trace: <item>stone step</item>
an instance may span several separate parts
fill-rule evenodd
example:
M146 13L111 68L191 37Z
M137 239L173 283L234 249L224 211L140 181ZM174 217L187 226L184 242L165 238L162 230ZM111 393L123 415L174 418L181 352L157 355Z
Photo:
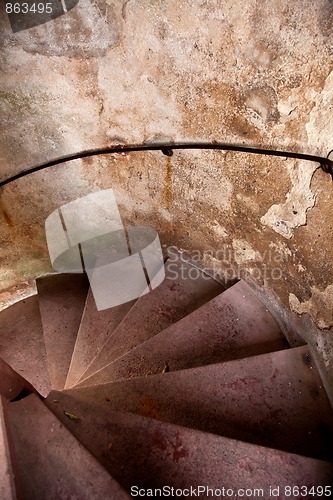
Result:
M109 339L102 350L82 376L81 380L91 375L169 326L187 315L223 291L222 286L210 277L192 266L179 260L169 259L165 265L166 276L162 284L151 292L139 298Z
M8 438L7 433L7 429L5 419L5 410L4 406L6 403L4 399L0 396L0 498L3 500L12 500L16 499L16 493L14 481L14 475L10 453L10 447Z
M134 304L135 300L112 308L100 311L97 310L94 298L91 289L89 289L84 311L82 317L80 326L75 345L65 386L67 388L73 386L80 378L85 370L99 353L116 328Z
M8 415L12 433L17 464L17 480L20 486L21 498L27 500L69 499L74 500L95 500L105 499L120 500L130 498L117 482L113 479L105 469L55 416L36 395L31 395L19 401L8 405Z
M42 320L49 372L53 388L60 389L64 388L69 367L84 307L89 285L88 279L85 274L57 274L40 278L36 280L41 316Z
M318 373L306 346L295 348L233 361L180 371L124 380L92 387L74 388L66 392L74 397L118 410L131 412L169 422L256 444L324 460L333 460L333 413Z
M264 305L254 294L245 282L240 281L190 314L140 345L95 374L79 383L77 387L106 383L123 378L130 378L183 369L252 356L284 349L288 345L276 321Z
M308 489L315 487L330 486L333 475L333 464L239 441L129 413L116 411L105 405L99 406L94 403L76 399L69 394L61 393L56 403L50 399L48 403L67 427L91 452L126 490L139 497L139 489L146 489L140 495L147 494L146 498L159 498L161 494L146 490L157 488L193 489L198 493L198 487L203 485L219 490L223 487L230 492L224 494L217 492L217 496L223 498L238 498L245 497L244 491L237 495L240 488L248 489L247 498L271 498L270 488L275 487L275 498L299 498L285 493L284 487L298 485ZM80 420L76 422L67 418L63 411L76 414ZM200 491L199 498L212 498L212 493ZM260 489L256 493L248 490ZM183 497L189 496L186 490Z
M1 312L0 327L0 357L14 369L19 374L34 386L41 395L46 396L51 389L50 378L47 363L47 359L44 341L43 331L39 307L38 296L35 295L19 302L6 309Z

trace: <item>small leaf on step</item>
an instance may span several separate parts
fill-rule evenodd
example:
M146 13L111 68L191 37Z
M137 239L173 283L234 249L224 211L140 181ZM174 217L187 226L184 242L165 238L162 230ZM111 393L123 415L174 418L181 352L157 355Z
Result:
M163 369L162 373L166 373L170 371L170 369L168 363L166 363Z
M80 419L79 417L75 415L64 410L64 414L70 419L74 421L79 421Z

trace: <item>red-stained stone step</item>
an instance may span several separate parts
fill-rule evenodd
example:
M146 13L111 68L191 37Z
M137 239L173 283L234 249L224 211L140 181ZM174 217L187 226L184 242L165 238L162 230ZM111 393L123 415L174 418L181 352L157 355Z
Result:
M30 383L22 377L9 366L4 360L0 358L0 393L3 397L9 401L13 401L21 398L31 393L38 393Z
M64 388L69 367L84 307L89 285L88 279L85 274L57 274L37 279L36 280L46 348L49 369L52 386L56 389L60 389Z
M333 460L333 414L318 373L309 354L306 346L233 361L169 373L118 381L108 384L84 388L74 388L66 392L74 397L99 405L105 405L118 410L127 411L169 422L265 446L320 459Z
M50 392L51 386L47 363L42 324L41 319L38 301L38 296L32 296L17 303L1 312L0 321L0 357L16 371L36 388L38 392L45 396Z
M333 464L239 441L230 439L132 414L115 411L108 407L77 400L68 394L61 394L59 403L49 400L48 404L70 430L91 452L123 487L136 496L139 488L196 488L203 485L218 489L223 487L234 490L234 498L238 498L237 493L239 488L263 489L258 495L265 499L270 498L270 487L280 488L279 498L288 498L283 493L285 485L301 485L309 489L314 486L330 485L333 474ZM65 418L64 411L76 413L81 420L77 423ZM212 493L201 493L200 498L212 498ZM146 497L158 498L159 494L150 491ZM222 498L227 498L227 495L218 494ZM249 494L248 498L258 497Z
M179 260L169 259L166 263L166 277L162 284L151 292L139 298L109 339L100 353L82 376L81 379L86 378L107 365L124 354L190 313L223 291L222 286L211 278L192 266Z
M11 460L9 443L5 421L4 408L5 401L0 396L0 500L14 500L16 496L14 481L14 475Z
M10 403L8 409L8 416L13 438L17 465L17 480L20 486L21 498L27 500L69 499L74 500L99 500L103 499L118 500L130 498L127 494L105 469L54 415L35 394L30 396L18 402Z
M121 305L106 310L98 311L95 302L91 289L89 289L85 307L75 345L69 370L65 386L67 388L72 386L76 383L93 360L98 354L121 321L131 308L136 301L131 301Z
M105 383L124 378L129 378L177 370L251 356L281 350L287 347L287 343L276 321L260 300L258 300L246 283L239 281L238 283L222 293L187 316L115 361L100 371L78 384L78 387Z

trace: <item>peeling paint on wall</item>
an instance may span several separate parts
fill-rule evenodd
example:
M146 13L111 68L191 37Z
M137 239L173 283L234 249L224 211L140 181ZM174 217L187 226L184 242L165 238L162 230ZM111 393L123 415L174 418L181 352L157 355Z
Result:
M311 180L315 171L318 167L304 162L296 166L288 164L288 169L292 183L292 187L286 195L286 200L284 203L272 205L266 213L260 220L262 224L269 227L284 237L288 239L292 238L294 229L298 227L306 225L307 221L307 211L315 206L315 196L310 188Z
M321 329L330 329L333 325L333 310L332 306L333 302L333 285L329 285L323 292L315 286L311 288L312 294L311 298L308 301L302 302L292 293L289 294L289 303L292 311L298 314L302 314L306 313L309 314Z

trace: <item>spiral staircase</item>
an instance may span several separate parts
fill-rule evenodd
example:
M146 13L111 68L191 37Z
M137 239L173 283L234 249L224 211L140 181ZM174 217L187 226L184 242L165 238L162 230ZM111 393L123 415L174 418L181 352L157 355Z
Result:
M35 391L25 389L9 398L1 397L0 414L0 499L9 499L118 499L136 497L159 497L158 488L175 488L174 496L212 498L211 488L223 498L271 498L270 488L280 488L278 498L301 498L284 491L285 486L308 488L302 498L318 498L309 488L329 487L333 477L333 412L307 345L290 348L275 319L244 281L225 287L189 263L179 260L166 263L166 278L158 288L134 301L98 313L86 276L82 274L55 274L36 279L38 293L0 312L0 358L32 385Z

